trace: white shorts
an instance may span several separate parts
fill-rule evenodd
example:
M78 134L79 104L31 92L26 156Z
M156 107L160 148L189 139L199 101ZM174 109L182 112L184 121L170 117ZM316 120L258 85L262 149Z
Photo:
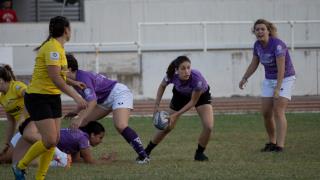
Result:
M119 83L117 83L111 91L108 97L103 103L102 103L98 105L104 109L108 110L112 109L112 110L120 108L124 108L133 109L133 95L131 91L126 85Z
M284 97L290 100L291 100L292 91L294 87L295 80L296 80L295 76L291 76L283 79L280 91L279 96ZM277 80L269 79L265 79L263 82L262 88L262 92L261 96L264 97L273 97L274 93L274 90L277 84Z
M15 147L19 139L20 139L22 135L21 136L20 132L17 132L12 138L10 142L10 145L11 143L12 147Z

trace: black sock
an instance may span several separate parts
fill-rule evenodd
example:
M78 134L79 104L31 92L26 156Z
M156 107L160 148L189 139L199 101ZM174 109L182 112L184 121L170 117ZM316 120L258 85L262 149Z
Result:
M205 148L206 147L202 147L199 143L198 146L198 150L197 148L196 153L198 153L202 154L204 152Z
M151 151L158 145L151 142L153 141L150 141L146 149L145 148L145 152L149 155L150 155Z

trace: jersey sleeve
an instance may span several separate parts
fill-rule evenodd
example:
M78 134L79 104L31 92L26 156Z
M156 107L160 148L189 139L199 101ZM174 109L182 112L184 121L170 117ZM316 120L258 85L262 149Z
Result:
M83 93L84 97L83 97L86 101L90 101L98 99L97 98L95 91L95 89L94 85L92 81L89 77L85 76L83 76L80 81L84 83L87 87L83 90Z
M84 97L83 97L86 101L90 101L98 99L97 98L97 97L93 89L89 88L87 88L83 90Z
M88 138L84 136L81 136L81 137L78 142L79 142L79 147L80 151L81 149L85 149L89 147L90 147L90 143Z
M58 49L52 46L50 47L48 47L44 53L45 61L46 65L49 66L47 65L61 66L62 56L65 56L59 52Z
M202 80L198 80L196 83L195 88L194 86L194 91L202 91L203 89L204 82Z
M14 85L14 89L16 93L18 96L19 97L21 97L25 94L23 94L26 90L27 89L27 85L21 82L17 81Z
M280 41L276 43L275 46L276 46L275 51L275 56L278 57L285 56L287 47L286 46L285 44Z
M167 85L173 82L168 78L167 74L166 77L165 75L162 81L162 84L166 84Z

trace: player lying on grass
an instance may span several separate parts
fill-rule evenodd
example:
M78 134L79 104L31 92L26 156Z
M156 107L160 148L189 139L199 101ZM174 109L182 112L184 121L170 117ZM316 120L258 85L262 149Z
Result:
M77 163L78 162L82 162L90 164L97 164L108 163L114 161L116 154L112 153L108 155L104 154L98 160L94 159L91 153L91 147L95 147L101 143L103 138L105 134L105 129L100 123L96 122L90 122L85 126L75 130L67 128L62 128L60 131L60 139L56 148L54 158L51 162L51 166L70 167L71 162ZM18 162L32 144L31 144L23 138L21 138L21 133L19 132L11 139L11 148L14 148L12 158L13 163ZM31 121L25 121L24 125L30 123L34 123ZM23 128L20 128L22 131L23 133Z

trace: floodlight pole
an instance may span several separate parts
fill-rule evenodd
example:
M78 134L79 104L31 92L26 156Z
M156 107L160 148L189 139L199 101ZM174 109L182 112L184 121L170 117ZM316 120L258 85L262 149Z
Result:
M64 14L65 5L67 0L63 0L63 3L61 12L61 16L65 15Z

